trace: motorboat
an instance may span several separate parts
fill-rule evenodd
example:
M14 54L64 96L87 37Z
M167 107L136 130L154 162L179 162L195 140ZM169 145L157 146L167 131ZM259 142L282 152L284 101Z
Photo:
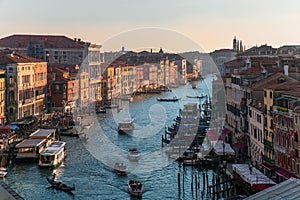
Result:
M118 132L121 133L128 133L132 132L134 128L134 124L132 119L125 119L127 120L123 120L118 123Z
M128 171L126 164L122 162L120 163L121 162L116 162L114 166L114 171L115 171L117 175L126 175Z
M134 196L142 196L142 186L143 186L141 182L139 181L130 180L128 184L128 188L131 195Z
M139 160L140 154L138 150L134 148L133 149L129 149L128 156L129 160L134 161L135 161Z
M7 172L6 168L2 167L0 167L0 178L4 178L7 174Z

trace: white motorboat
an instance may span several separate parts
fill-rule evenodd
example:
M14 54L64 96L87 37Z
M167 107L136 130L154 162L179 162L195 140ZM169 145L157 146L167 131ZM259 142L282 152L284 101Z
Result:
M2 167L0 167L0 178L2 178L6 176L7 175L7 171L6 168Z

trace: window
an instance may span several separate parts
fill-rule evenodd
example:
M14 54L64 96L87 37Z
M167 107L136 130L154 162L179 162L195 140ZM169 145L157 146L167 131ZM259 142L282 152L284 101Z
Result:
M264 91L264 97L267 97L267 93L268 92Z
M297 144L298 142L298 135L297 130L294 134L294 140Z
M271 96L273 95L271 90L270 92L269 96L270 94L270 99L274 98Z

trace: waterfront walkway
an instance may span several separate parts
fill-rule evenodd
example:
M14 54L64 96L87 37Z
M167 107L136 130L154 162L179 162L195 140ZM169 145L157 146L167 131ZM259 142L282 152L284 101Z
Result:
M6 184L2 182L0 182L0 199L3 200L25 200L13 190Z

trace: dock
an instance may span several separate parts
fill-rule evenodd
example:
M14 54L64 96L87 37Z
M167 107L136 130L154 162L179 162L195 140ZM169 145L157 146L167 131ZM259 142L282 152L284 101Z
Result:
M24 200L24 198L23 198L19 195L6 184L4 182L0 182L0 196L1 200Z

